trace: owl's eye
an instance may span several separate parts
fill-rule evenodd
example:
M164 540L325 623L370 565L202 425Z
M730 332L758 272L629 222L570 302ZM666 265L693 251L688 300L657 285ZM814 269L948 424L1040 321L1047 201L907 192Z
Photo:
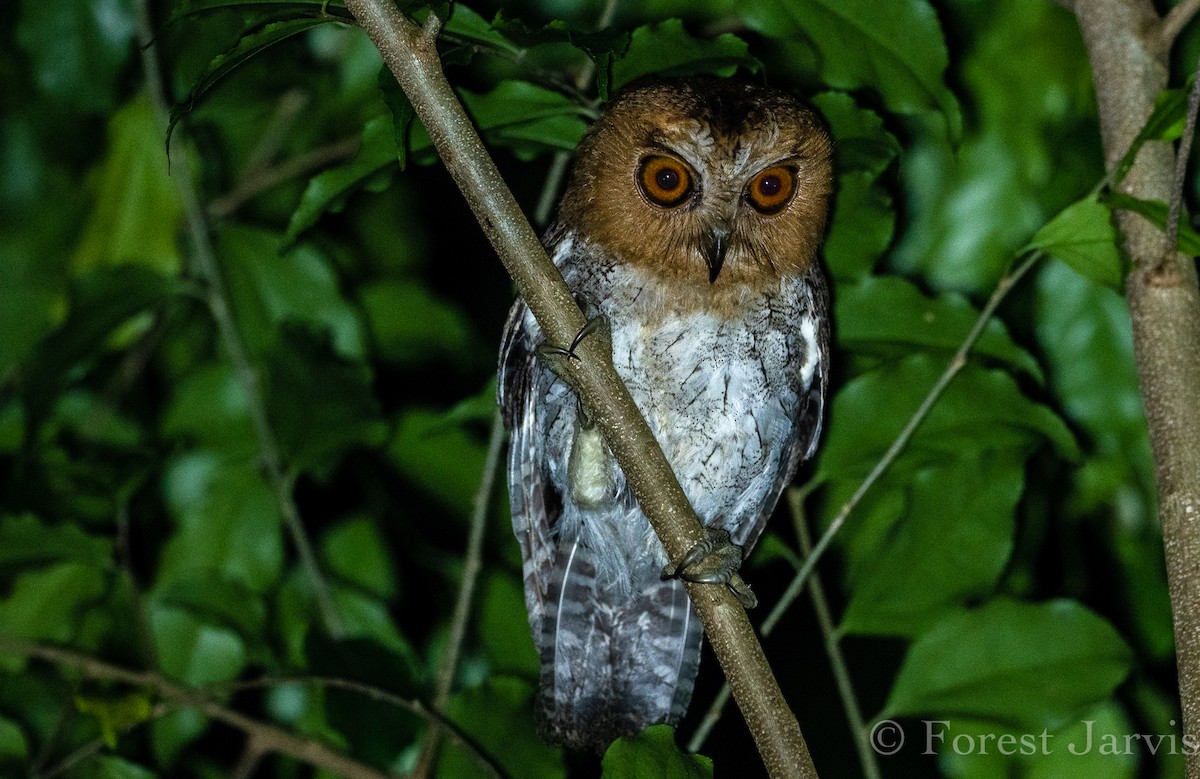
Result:
M746 198L755 209L766 216L777 213L786 206L794 194L796 188L795 173L792 168L784 166L772 166L761 171L751 180L746 193Z
M652 155L647 157L642 161L638 176L639 186L646 197L651 203L664 208L672 208L680 205L691 197L693 190L692 176L688 167L678 160L667 156Z

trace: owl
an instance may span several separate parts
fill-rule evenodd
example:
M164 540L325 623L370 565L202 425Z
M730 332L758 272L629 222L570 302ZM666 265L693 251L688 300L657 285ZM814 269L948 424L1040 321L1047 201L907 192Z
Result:
M818 258L832 190L831 141L816 114L788 94L751 83L709 77L640 83L615 95L582 141L557 217L542 241L587 315L606 326L615 367L655 435L697 515L708 528L727 531L733 544L750 550L799 463L812 455L818 440L828 373L828 293ZM518 299L507 320L500 356L499 399L512 432L508 471L513 527L523 553L526 605L541 665L536 717L547 741L601 751L614 739L657 723L677 723L687 709L699 663L702 629L681 580L662 578L666 555L619 468L571 388L554 369L543 335L525 304Z

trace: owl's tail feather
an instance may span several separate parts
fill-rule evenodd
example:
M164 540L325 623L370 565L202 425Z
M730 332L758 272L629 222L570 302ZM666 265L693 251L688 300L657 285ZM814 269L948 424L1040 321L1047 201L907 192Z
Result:
M576 748L603 751L614 739L637 732L654 723L676 724L687 709L699 663L702 628L680 581L660 581L658 570L651 565L635 570L632 591L624 592L598 585L588 549L577 543L562 549L561 578L549 589L545 615L537 640L542 663L538 720L546 740Z

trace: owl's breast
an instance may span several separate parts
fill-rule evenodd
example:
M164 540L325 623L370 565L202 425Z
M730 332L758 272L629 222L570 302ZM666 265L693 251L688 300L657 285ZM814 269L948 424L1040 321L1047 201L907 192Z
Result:
M741 515L757 516L778 475L785 446L795 437L804 392L811 381L820 352L810 290L801 282L783 282L780 288L747 295L744 307L736 311L672 307L672 289L636 270L619 269L609 274L610 289L597 301L612 325L614 364L664 450L693 506L704 520L734 521Z

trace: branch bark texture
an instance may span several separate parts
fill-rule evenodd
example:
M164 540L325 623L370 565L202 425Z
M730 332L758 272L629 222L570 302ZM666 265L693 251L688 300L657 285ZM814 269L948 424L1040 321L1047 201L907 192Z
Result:
M1195 261L1168 246L1161 230L1134 213L1118 211L1117 222L1134 267L1126 282L1140 384L1155 462L1156 479L1174 621L1184 733L1200 736L1200 302ZM1159 32L1162 23L1149 0L1091 0L1074 4L1093 71L1106 164L1110 170L1122 157L1153 110L1155 96L1168 84L1168 51ZM1159 142L1145 144L1119 189L1140 199L1170 202L1174 160L1170 144ZM1200 779L1200 756L1187 756L1187 777Z
M382 54L429 133L441 157L550 342L567 345L585 324L584 316L487 153L479 137L442 72L433 37L404 17L390 0L347 0L347 5ZM581 359L568 361L571 379L624 472L635 495L672 561L678 561L704 537L702 528L658 444L614 369L600 339L585 339L576 351ZM688 590L771 777L816 777L816 773L797 722L782 695L743 608L726 587L688 583Z

